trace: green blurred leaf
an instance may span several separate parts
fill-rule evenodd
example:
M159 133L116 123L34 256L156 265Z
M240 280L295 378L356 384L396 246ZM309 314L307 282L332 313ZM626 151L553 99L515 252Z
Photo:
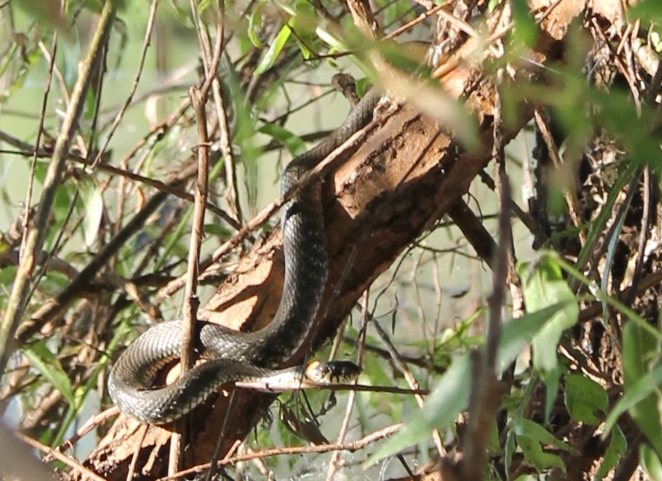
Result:
M78 183L78 190L84 206L83 227L85 244L89 247L93 245L97 237L102 220L104 207L102 194L93 178L85 176Z
M64 396L71 405L75 404L74 393L70 379L64 371L59 360L47 347L42 340L31 345L24 353L33 368L39 372L46 380Z
M516 39L525 45L530 47L534 45L539 35L539 28L531 14L531 12L526 0L514 0L511 2L513 19L515 24L514 34Z
M510 472L510 468L512 460L512 456L515 451L516 447L516 435L512 430L508 430L504 452L505 464L506 472Z
M627 441L617 424L612 431L610 443L604 456L601 464L594 477L594 481L600 481L620 462L622 455L627 451Z
M397 434L384 444L381 449L367 460L365 464L370 465L405 448L421 442L429 436L432 428L442 429L448 426L467 405L469 396L471 373L469 355L467 354L456 360L442 377L426 400L425 404L405 426L401 432ZM500 373L513 362L537 331L559 310L565 307L565 303L552 306L535 313L527 314L518 319L507 321L503 326L497 361L497 368Z
M191 29L195 28L192 17L190 13L187 9L181 7L179 2L172 0L169 2L171 9L171 13L174 13L177 20L181 25Z
M628 8L628 17L632 23L636 18L644 22L649 22L656 23L658 28L662 20L662 11L658 0L637 1L637 4Z
M536 468L539 473L554 467L561 469L565 473L565 465L559 456L549 453L544 452L540 443L532 438L524 437L518 437L517 442L524 455L525 461L526 462Z
M204 233L209 234L219 237L221 239L228 239L235 232L226 227L225 223L209 223L204 225Z
M634 390L642 389L639 383L640 379L645 379L649 376L651 363L657 349L656 339L634 322L627 322L623 328L622 337L623 355L624 397ZM632 417L641 430L645 433L649 441L657 451L658 455L662 455L662 427L660 423L660 414L658 409L659 397L658 391L659 387L659 379L650 387L643 387L644 392L650 388L649 394L644 396L639 395L641 401L631 404L628 409ZM659 365L653 372L654 376L660 367Z
M535 266L525 263L520 264L517 269L522 283L525 303L528 311L538 311L547 307L561 303L565 306L551 317L544 327L533 339L533 365L541 374L541 379L546 380L547 374L557 369L557 346L563 332L575 324L579 313L579 307L573 294L562 275L559 265L551 258L543 255Z
M560 310L565 309L565 303L561 303L556 305L550 306L535 312L528 313L520 318L508 321L503 324L501 337L497 359L497 371L500 373L510 366L538 332L545 324L550 319Z
M605 430L603 434L603 439L607 435L618 419L624 412L630 409L650 395L656 392L658 386L662 384L662 365L656 367L653 371L635 380L628 386L623 395L612 409L607 417L605 424Z
M653 481L662 481L662 464L656 452L643 442L639 448L639 454L642 465L644 469Z
M296 0L295 5L294 14L288 22L292 30L296 33L294 39L302 53L303 58L308 61L313 55L311 49L315 44L317 37L314 33L319 23L319 16L317 10L307 1Z
M286 45L291 35L291 30L289 25L284 25L274 39L262 58L255 71L255 75L259 75L265 72L273 66L283 49Z
M558 439L552 434L540 425L530 420L518 417L511 421L511 429L518 436L518 440L523 437L539 442L546 445L550 445L566 451L571 451L572 449L569 445Z
M199 14L203 14L212 4L212 0L199 0L197 8L198 8L198 10Z
M596 425L603 419L608 407L608 398L607 394L602 386L581 374L572 374L565 377L565 403L571 416L575 420L592 425Z
M420 443L429 436L431 429L436 428L440 429L447 426L454 420L458 413L465 409L468 404L471 372L469 356L465 355L454 362L448 370L441 378L432 393L428 396L422 409L418 411L412 420L408 422L400 432L390 439L373 455L366 461L366 465L371 465L380 459L392 455L405 448Z
M262 125L258 130L259 132L270 136L284 145L293 156L299 155L306 152L307 148L305 143L302 139L283 127L275 123L268 123Z
M546 391L545 404L544 417L545 423L549 421L553 408L556 402L561 375L565 373L565 368L558 363L555 369L547 372L543 380L545 385L545 393Z
M70 27L69 23L62 14L60 3L52 0L18 0L13 4L18 5L35 18L43 25L50 25L70 37Z
M258 35L261 29L262 25L262 21L263 15L262 8L263 4L260 3L254 8L249 16L248 21L249 19L248 25L247 34L253 46L260 49L264 48L264 43L260 40Z

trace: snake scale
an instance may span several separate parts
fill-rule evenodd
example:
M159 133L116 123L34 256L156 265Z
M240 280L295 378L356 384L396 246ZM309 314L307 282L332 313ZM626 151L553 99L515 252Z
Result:
M273 376L289 375L294 379L306 376L305 368L299 367L283 370L273 370L294 354L306 337L319 307L328 272L328 259L321 199L321 180L315 180L307 185L281 209L285 266L284 286L278 309L271 323L262 329L252 332L241 332L207 322L197 322L196 352L207 361L192 368L172 384L156 388L151 386L158 371L180 355L183 324L181 320L167 321L153 326L138 337L123 353L112 367L108 381L108 391L111 398L121 411L145 423L163 424L181 417L203 401L222 384L244 380L267 380ZM281 194L290 191L308 171L370 121L380 96L373 88L363 98L339 127L315 147L294 159L285 169L281 178ZM346 374L338 372L332 376L341 377Z

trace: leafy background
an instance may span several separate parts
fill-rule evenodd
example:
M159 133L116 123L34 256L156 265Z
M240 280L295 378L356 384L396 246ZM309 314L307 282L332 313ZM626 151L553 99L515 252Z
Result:
M266 457L263 465L244 465L236 469L256 478L273 469L277 476L325 477L339 469L348 477L397 479L423 466L429 475L465 469L459 455L479 431L487 432L481 476L488 479L612 479L662 479L657 283L644 284L658 272L658 239L659 79L647 64L658 60L660 11L650 0L613 19L588 7L564 37L564 61L546 63L533 81L501 82L501 99L505 123L521 98L539 106L543 120L532 120L505 152L515 201L527 212L531 196L539 202L530 213L546 238L530 231L521 218L512 221L513 254L496 366L508 386L491 400L498 412L487 424L465 412L476 390L473 352L490 353L485 344L492 273L455 223L446 217L418 239L371 287L368 310L392 341L419 385L432 389L421 410L411 395L362 391L356 398L349 438L356 439L404 421L399 433L344 458L341 468L330 454ZM190 164L197 142L195 118L189 109L167 121L188 98L188 88L203 79L199 31L213 43L219 6L204 2L195 6L160 3L150 47L143 51L143 39L151 17L149 4L119 5L108 43L104 77L89 89L70 149L72 155L49 209L44 240L22 318L29 319L62 290L146 203L155 190L144 179L163 180ZM73 475L110 427L104 421L79 441L73 435L91 416L109 406L103 385L109 361L141 330L158 319L182 315L183 293L162 300L156 293L169 279L185 274L193 210L192 200L171 196L101 269L92 288L82 292L64 313L14 346L5 341L3 353L12 352L2 383L3 422L40 452L62 446L73 467L60 459L48 462ZM344 55L359 39L348 10L332 2L254 2L225 4L224 33L229 40L220 69L237 165L234 188L221 161L211 166L211 202L241 225L275 197L281 165L307 145L304 141L340 124L349 108L328 83L334 72L349 72L361 80L372 73L362 55ZM35 141L51 154L58 138L80 64L97 29L103 6L90 2L67 3L62 13L49 2L25 0L4 3L0 9L0 77L1 255L2 311L11 312L9 293L15 288L29 178L35 178L29 206L39 206L50 155L31 160ZM525 2L456 2L446 10L460 17L463 4L476 4L464 14L477 33L488 32L486 19L501 9L512 9L513 33L502 42L503 56L483 64L487 77L495 81L510 68L518 69L539 37L540 12L531 12ZM341 394L318 431L293 434L277 415L292 411L305 419L307 410L296 396L283 396L271 409L271 419L246 440L241 453L308 444L315 435L336 438L348 395ZM379 386L409 386L376 330L368 328L361 383ZM477 178L465 199L494 238L503 191L494 192ZM424 12L424 2L373 2L381 30L389 34ZM209 211L205 217L204 258L233 234L237 228ZM198 290L203 303L251 245L244 243ZM398 38L433 42L441 21L433 15ZM353 356L361 324L360 305L343 335L342 356ZM95 153L109 139L100 161L119 170L85 169L75 157ZM379 46L380 52L403 71L416 62L406 51ZM58 34L54 74L39 126L56 30ZM330 402L327 393L313 393L308 401L318 413ZM536 161L557 155L562 161L555 166L536 171ZM122 108L137 72L141 78L125 113ZM552 126L555 145L541 139L544 124ZM480 141L468 128L462 134L467 147ZM635 255L639 238L646 240L646 258ZM342 34L327 27L330 16L343 26ZM411 81L431 75L427 68L418 68ZM467 39L451 29L447 36L460 44ZM4 317L3 339L15 337ZM110 127L119 111L123 114L114 133ZM0 464L3 470L16 469L6 458Z

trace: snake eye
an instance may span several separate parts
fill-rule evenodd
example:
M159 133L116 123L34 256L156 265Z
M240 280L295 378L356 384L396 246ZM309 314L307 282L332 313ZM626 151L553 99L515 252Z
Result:
M346 361L335 361L324 363L315 360L308 364L306 368L305 374L308 379L314 382L321 384L347 383L357 379L361 371L359 367L352 362Z

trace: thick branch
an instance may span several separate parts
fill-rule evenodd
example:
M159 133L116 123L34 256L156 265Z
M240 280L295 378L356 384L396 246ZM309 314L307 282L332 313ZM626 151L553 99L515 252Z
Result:
M373 130L356 153L327 179L323 188L329 252L331 261L329 279L320 313L315 337L289 362L294 365L304 357L305 350L317 345L333 333L354 306L364 290L419 236L433 225L466 193L473 179L491 159L493 142L493 88L490 82L482 80L481 72L463 67L441 80L449 91L464 93L467 107L479 122L479 151L465 152L458 142L432 119L407 106L402 107ZM200 314L209 320L236 328L257 329L268 323L277 309L282 287L283 271L280 231L275 231L263 244L244 257L235 274L226 281ZM88 464L111 479L123 479L135 444L135 431L122 416L88 460ZM224 418L227 397L220 397L211 410L208 404L192 414L199 433L185 464L191 466L209 461ZM274 397L240 391L239 409L231 416L235 421L225 442L225 450L248 434L260 412L260 407L268 405ZM555 32L545 33L532 57L539 63L545 62L552 52L558 52L559 43L552 33L565 32L559 22L571 22L572 16L555 17L553 12L545 22ZM511 141L532 117L532 105L522 102L513 109L519 117L502 128L503 142ZM155 462L167 439L168 431L152 428L141 450L140 456Z

